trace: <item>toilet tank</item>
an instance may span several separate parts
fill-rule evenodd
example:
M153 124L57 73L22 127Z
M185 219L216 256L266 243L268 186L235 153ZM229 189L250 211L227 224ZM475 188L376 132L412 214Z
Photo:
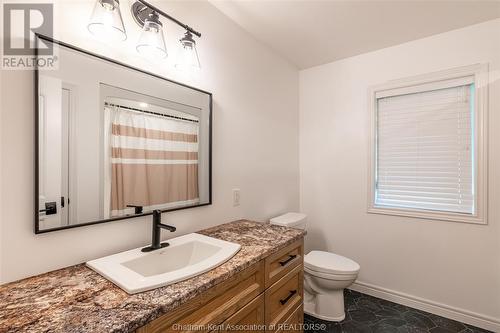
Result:
M270 219L270 223L274 225L277 225L289 227L300 229L306 229L307 217L307 215L301 213L291 212Z

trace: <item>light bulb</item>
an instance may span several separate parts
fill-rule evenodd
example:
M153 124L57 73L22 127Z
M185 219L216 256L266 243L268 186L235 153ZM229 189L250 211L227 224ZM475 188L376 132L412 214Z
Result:
M104 41L124 41L127 37L121 14L118 0L97 0L89 23L87 27L90 32L97 38Z
M136 47L136 50L142 55L151 60L157 60L166 58L167 56L166 46L163 33L163 27L158 15L156 12L152 12L149 16L144 23L143 29Z
M179 40L181 44L178 51L176 59L176 67L180 69L200 69L200 64L198 55L196 47L196 43L190 31L186 31L184 37Z

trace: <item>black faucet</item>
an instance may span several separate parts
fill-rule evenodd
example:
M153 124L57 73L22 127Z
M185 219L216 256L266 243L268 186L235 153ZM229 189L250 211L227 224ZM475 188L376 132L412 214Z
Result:
M143 206L130 204L127 204L126 207L130 207L134 208L134 213L137 214L142 214L143 212Z
M153 211L152 235L152 245L141 249L142 252L149 252L163 248L169 246L168 242L161 243L160 237L161 235L161 228L166 229L172 232L176 231L175 227L164 224L161 223L161 215L162 211L158 209Z

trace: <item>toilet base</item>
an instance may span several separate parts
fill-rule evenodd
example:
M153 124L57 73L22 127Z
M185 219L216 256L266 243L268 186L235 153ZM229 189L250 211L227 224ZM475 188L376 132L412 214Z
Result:
M315 313L315 305L314 303L306 302L308 303L304 303L304 313L309 315L315 318L327 321L339 322L345 319L345 311L343 315L336 317L334 317L326 316Z
M344 304L343 289L331 291L327 294L319 294L313 295L307 291L307 288L304 293L304 311L305 313L321 320L338 322L345 319L345 313Z

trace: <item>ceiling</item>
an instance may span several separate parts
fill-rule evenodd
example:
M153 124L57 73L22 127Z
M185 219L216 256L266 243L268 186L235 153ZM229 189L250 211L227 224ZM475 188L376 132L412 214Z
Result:
M260 41L268 45L300 69L307 68L394 45L455 29L500 17L500 0L486 1L466 1L462 0L434 1L417 1L401 0L385 1L367 0L363 1L311 0L249 0L243 1L209 0L212 4Z

